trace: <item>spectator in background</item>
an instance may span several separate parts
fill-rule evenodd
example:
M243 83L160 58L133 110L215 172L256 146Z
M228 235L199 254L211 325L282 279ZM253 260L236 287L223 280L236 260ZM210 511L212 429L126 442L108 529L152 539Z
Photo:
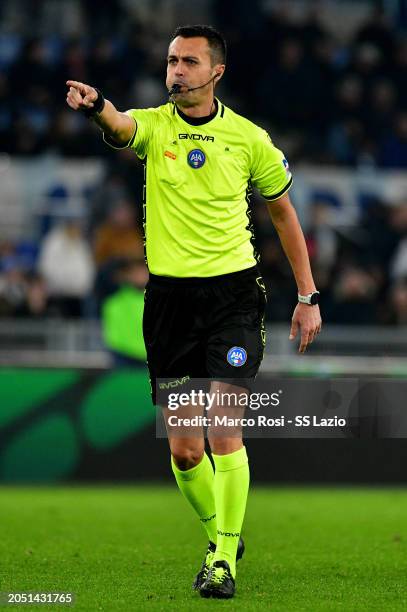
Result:
M81 116L72 118L65 110L62 110L53 117L52 135L50 142L50 146L55 150L66 156L73 157L82 155L83 142L83 138L85 118Z
M328 154L326 159L332 163L347 165L355 165L358 161L358 153L362 148L365 141L365 131L361 122L356 119L349 118L332 125L329 131L327 141Z
M389 275L391 280L396 283L405 280L407 277L407 201L392 209L391 214L391 224L396 229L399 239L396 247L392 255L389 266Z
M330 322L344 324L374 324L376 316L376 302L378 290L378 283L374 276L367 270L355 263L350 263L340 271L339 275L336 279L333 289L334 302L330 306L328 317Z
M24 300L15 311L15 316L30 318L40 318L48 315L48 298L46 284L42 276L35 272L33 271L25 273L25 298Z
M92 47L88 62L88 70L91 75L94 82L97 83L99 88L105 91L109 91L109 95L118 95L122 96L121 79L121 64L114 50L113 40L110 37L106 36L100 38Z
M31 93L33 89L37 90L40 89L51 96L53 86L57 84L57 76L54 69L48 64L45 51L44 42L41 38L31 38L26 40L22 51L17 60L10 69L9 76L13 94L18 97L19 103L25 100L27 95Z
M334 88L337 77L334 58L335 52L335 46L331 38L326 33L324 38L312 39L309 40L313 45L308 55L309 61L313 66L315 77L314 81L318 84L317 99L313 102L314 109L313 116L307 130L307 145L303 154L320 164L327 163L326 148L327 135L334 111ZM307 148L309 152L307 155Z
M0 316L5 317L11 317L15 315L18 310L22 308L25 302L26 286L24 272L13 257L8 257L6 261L3 263L0 275Z
M407 113L406 111L400 112L395 116L393 129L388 136L383 139L381 146L379 149L379 166L390 168L407 168Z
M348 75L338 83L335 93L335 114L334 118L337 121L342 121L348 119L363 121L364 113L363 98L364 100L364 85L362 79L355 75Z
M227 71L222 79L222 85L235 92L232 99L235 99L241 111L257 112L256 105L253 105L253 85L257 83L265 64L260 61L253 61L253 58L259 58L267 56L271 58L275 55L275 37L267 31L267 19L263 9L263 2L259 0L253 0L249 3L243 0L222 0L222 2L212 2L212 9L215 20L228 41L228 60L231 66L240 66L240 71ZM242 74L247 76L242 80Z
M310 225L305 237L314 275L316 279L316 283L322 293L329 285L332 271L337 260L338 244L337 234L333 228L332 217L332 206L323 201L318 200L310 204Z
M108 174L105 176L103 181L98 183L91 195L88 219L89 229L89 233L94 236L96 229L104 223L112 206L112 202L116 202L120 200L127 200L129 197L129 186L127 181L120 174L110 167Z
M73 72L76 74L81 75L81 78L86 79L88 78L88 71L89 71L86 53L84 43L78 39L73 39L67 42L63 59L61 65L61 73L68 73Z
M125 259L117 263L112 279L112 293L104 298L101 308L102 330L104 341L112 356L114 367L123 367L127 366L145 368L146 353L142 330L142 324L144 305L144 291L148 278L148 271L144 259Z
M400 279L391 287L389 304L391 314L389 322L394 324L407 326L407 276Z
M91 250L84 237L80 221L74 218L67 218L49 232L43 240L39 257L38 269L45 279L49 296L49 310L51 314L67 317L80 317L83 313L84 301L92 289L94 274L94 265Z
M378 282L380 287L380 291L378 295L379 317L378 321L385 321L385 306L389 282L388 276L391 261L394 257L395 252L400 239L400 233L397 227L399 224L399 219L397 213L397 208L393 207L378 199L372 198L368 205L364 207L364 212L358 228L354 228L353 234L360 233L363 238L359 250L357 257L374 275Z
M128 15L124 9L124 4L119 0L105 0L97 5L97 10L95 7L95 3L91 0L81 0L80 4L86 20L85 22L88 29L95 31L98 34L107 34L120 29L122 24L128 17Z
M47 61L43 39L35 38L26 41L23 51L9 71L9 80L13 98L13 104L14 120L12 128L13 132L12 153L27 155L39 154L45 151L48 145L48 139L50 131L54 90L59 86L55 70Z
M12 148L13 137L11 128L13 115L14 111L13 112L12 98L9 81L5 72L0 70L0 151L10 151Z
M97 267L97 271L94 288L94 297L93 314L97 316L102 314L102 306L106 297L116 291L117 285L117 271L124 261L144 260L144 244L141 232L138 227L135 211L126 197L124 192L120 193L121 182L114 179L109 184L112 189L111 194L115 193L121 197L112 201L107 212L107 218L94 232L94 257Z
M405 35L397 41L393 56L391 59L390 65L388 69L388 75L396 90L399 98L400 108L407 108L407 37Z
M277 62L275 66L268 66L259 83L258 94L258 103L264 116L269 115L271 121L280 128L304 129L318 108L317 102L320 83L315 72L311 69L304 55L304 49L300 41L295 39L286 39L278 51Z
M366 109L365 125L368 133L371 138L379 142L386 138L388 134L392 129L396 108L397 95L394 87L392 83L386 79L380 79L371 87L369 103Z
M380 50L375 46L369 43L365 43L355 47L353 50L353 56L350 63L345 70L345 74L354 76L360 79L363 83L365 92L367 92L369 88L373 86L376 81L386 76L386 71L384 63L384 59ZM365 102L368 102L365 97Z
M310 5L307 9L307 13L304 20L301 24L299 35L300 35L304 44L306 51L310 53L314 53L319 44L326 38L327 32L320 18L321 14L321 4L315 0L308 4Z
M390 22L380 2L376 2L370 16L361 27L356 34L355 41L358 44L362 44L366 43L374 46L379 49L383 57L391 57L394 47L394 36L392 31Z
M47 296L45 284L43 278L32 270L32 262L19 250L17 245L10 242L5 242L0 245L0 317L39 317L47 315Z
M119 258L138 258L143 257L144 249L142 237L137 225L135 211L129 202L125 199L121 199L111 204L107 219L100 227L96 229L94 241L94 253L96 264L100 268L106 264L111 260Z

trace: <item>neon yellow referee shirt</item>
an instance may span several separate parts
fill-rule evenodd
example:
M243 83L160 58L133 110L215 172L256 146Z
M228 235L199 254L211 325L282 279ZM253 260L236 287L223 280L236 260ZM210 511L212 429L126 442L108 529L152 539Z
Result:
M283 153L275 147L266 131L217 101L217 113L204 123L199 125L200 120L187 117L171 102L156 108L127 110L127 114L136 121L135 133L127 146L134 150L139 158L146 162L146 176L144 192L144 227L147 263L151 274L172 277L210 277L246 269L255 265L259 258L253 243L253 229L248 201L253 184L267 200L277 199L289 189L292 183L291 173ZM105 135L105 143L115 146Z

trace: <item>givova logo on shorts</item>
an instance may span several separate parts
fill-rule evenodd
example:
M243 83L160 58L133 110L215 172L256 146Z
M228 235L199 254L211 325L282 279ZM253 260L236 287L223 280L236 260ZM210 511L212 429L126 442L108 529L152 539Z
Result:
M240 367L246 362L247 358L247 354L245 349L241 347L236 346L228 350L227 356L227 360L229 364L235 367Z

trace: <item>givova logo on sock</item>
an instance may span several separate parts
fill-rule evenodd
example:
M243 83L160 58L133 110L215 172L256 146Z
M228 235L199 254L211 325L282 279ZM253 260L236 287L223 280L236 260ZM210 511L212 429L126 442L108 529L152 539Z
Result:
M206 522L207 522L214 519L216 516L216 514L213 514L213 515L207 518L200 518L200 521L205 523Z
M219 529L217 529L217 534L220 535L230 537L240 537L240 532L232 533L234 532L225 532Z
M227 360L229 364L235 367L240 367L246 362L247 358L247 354L245 349L241 347L236 346L228 350L227 356Z

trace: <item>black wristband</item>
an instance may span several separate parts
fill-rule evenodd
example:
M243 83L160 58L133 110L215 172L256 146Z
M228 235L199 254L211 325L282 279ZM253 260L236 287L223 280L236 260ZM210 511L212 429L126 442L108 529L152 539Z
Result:
M94 116L96 114L102 112L105 105L105 101L104 97L102 93L98 88L94 88L96 91L98 95L97 99L93 102L94 106L92 108L84 109L83 108L83 113L84 113L86 117L90 118Z

